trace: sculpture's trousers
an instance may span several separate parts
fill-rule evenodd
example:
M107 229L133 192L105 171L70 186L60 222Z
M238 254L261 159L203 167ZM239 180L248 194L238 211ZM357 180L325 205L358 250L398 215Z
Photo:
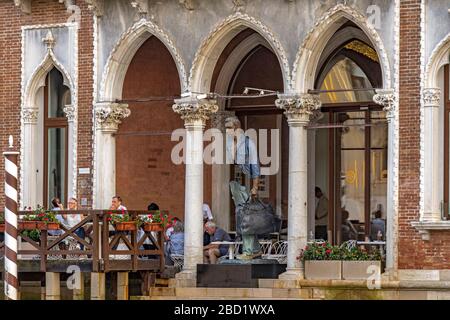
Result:
M261 248L258 239L259 238L255 235L242 235L243 245L243 254L250 255L252 255L260 252Z

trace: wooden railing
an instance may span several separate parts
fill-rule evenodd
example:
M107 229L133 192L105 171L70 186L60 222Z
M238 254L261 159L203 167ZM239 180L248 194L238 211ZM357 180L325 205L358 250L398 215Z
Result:
M48 271L65 272L66 265L82 265L85 271L99 272L120 271L143 271L162 272L164 268L164 242L163 231L146 232L142 230L142 236L138 240L138 230L130 231L115 231L108 219L111 214L129 214L134 221L141 215L148 215L150 211L75 210L54 211L54 213L61 216L67 214L82 216L81 221L70 229L61 224L59 234L54 236L52 231L40 230L39 239L32 239L19 229L22 244L27 243L30 249L18 249L19 261L19 269L21 263L31 265L40 264L37 271L44 272ZM155 249L146 250L143 246L147 239ZM85 231L85 237L81 238L75 232L82 227ZM33 211L20 211L18 216L34 215ZM0 241L0 256L3 256L4 248L4 242Z

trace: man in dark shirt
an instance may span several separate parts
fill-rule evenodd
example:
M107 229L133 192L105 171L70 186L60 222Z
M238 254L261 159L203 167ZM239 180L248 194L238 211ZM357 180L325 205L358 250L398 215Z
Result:
M210 244L204 246L204 262L207 263L216 264L218 258L227 254L229 245L221 245L213 244L213 242L231 241L231 238L226 231L216 226L214 222L208 221L205 225L206 232L210 235Z

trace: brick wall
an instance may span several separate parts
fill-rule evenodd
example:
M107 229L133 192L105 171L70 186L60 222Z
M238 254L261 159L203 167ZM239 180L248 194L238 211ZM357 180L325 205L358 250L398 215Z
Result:
M420 119L420 0L401 1L400 42L400 131L399 194L399 269L448 269L450 257L450 232L432 232L430 241L423 241L416 229L411 226L411 222L419 220L420 134L418 130Z
M20 138L20 105L21 69L21 26L43 24L65 23L72 14L67 12L65 6L57 1L51 0L33 0L31 14L22 13L15 5L13 1L0 1L0 120L0 151L7 149L7 138L9 134L13 134L18 151ZM84 167L92 167L92 89L93 85L92 66L93 53L92 42L92 15L88 10L84 1L76 1L82 10L81 25L79 32L79 115L78 165ZM85 181L88 187L91 183L91 177L79 177L79 196L87 197L90 204L91 194L91 187L81 188ZM0 162L0 207L4 206L4 179L3 175L4 163L3 158Z

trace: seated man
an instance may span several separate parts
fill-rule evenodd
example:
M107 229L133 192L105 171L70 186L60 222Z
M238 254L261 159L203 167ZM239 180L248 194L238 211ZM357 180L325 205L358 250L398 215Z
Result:
M357 240L358 236L357 230L355 228L352 223L348 220L349 218L349 213L347 210L343 209L341 213L342 215L342 223L341 227L342 231L342 240L343 242L351 240Z
M231 238L226 231L216 226L214 222L208 221L205 225L206 232L210 235L211 244L204 246L204 263L216 264L218 258L227 254L228 250L228 245L216 245L212 243L214 242L231 241Z
M381 210L377 210L374 214L375 218L371 221L371 225L370 234L371 241L381 241L385 240L386 225L385 220L382 219L382 214Z

